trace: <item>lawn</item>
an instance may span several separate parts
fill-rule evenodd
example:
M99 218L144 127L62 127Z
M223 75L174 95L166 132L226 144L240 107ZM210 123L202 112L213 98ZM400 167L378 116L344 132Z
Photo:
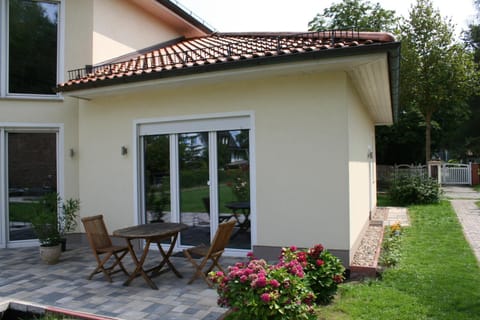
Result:
M404 231L402 245L402 256L397 266L384 272L382 280L372 280L360 283L347 283L341 286L338 297L333 304L321 309L319 319L394 319L398 320L423 319L457 319L480 319L480 269L477 261L463 235L461 227L449 202L443 201L438 205L411 206L408 211L413 225Z
M183 212L205 212L205 208L203 203L201 199L209 196L209 191L208 187L193 187L186 189L182 189L180 195L181 203L181 207ZM230 211L224 206L228 202L236 201L230 188L225 185L219 185L219 200L220 204L219 209L228 212Z

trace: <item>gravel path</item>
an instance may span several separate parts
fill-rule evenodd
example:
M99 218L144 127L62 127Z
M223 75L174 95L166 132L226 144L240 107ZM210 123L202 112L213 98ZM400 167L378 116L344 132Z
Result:
M378 207L368 228L367 229L358 249L355 254L352 262L352 266L357 267L377 268L378 259L380 252L381 243L383 239L383 231L385 226L388 226L398 222L403 226L409 226L410 223L406 208L392 207Z

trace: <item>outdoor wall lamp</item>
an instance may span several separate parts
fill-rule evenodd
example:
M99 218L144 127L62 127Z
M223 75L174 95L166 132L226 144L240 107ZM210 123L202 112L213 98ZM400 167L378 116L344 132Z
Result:
M126 146L122 146L121 149L121 155L123 156L127 155L128 151L127 147Z

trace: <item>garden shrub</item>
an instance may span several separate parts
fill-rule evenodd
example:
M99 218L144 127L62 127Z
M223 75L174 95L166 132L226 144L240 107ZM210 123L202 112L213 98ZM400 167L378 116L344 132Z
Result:
M317 245L307 250L300 250L293 246L289 248L283 248L279 262L274 265L269 265L262 259L258 260L249 255L251 260L247 263L238 263L230 267L228 273L218 272L210 272L210 278L215 285L219 295L218 304L223 307L229 307L233 312L225 319L255 319L259 320L278 319L317 319L314 308L314 304L326 304L332 300L338 288L338 284L343 281L344 268L339 259L324 249L322 245Z
M343 274L345 270L340 260L332 254L321 245L317 243L314 247L307 250L300 250L295 247L283 248L282 251L280 260L284 263L291 261L294 259L298 260L304 269L306 280L316 296L315 302L318 304L325 305L331 302L338 289L338 284L344 280Z
M233 312L225 319L234 320L254 319L263 320L278 319L293 320L300 319L315 320L316 316L313 307L314 294L303 279L304 275L303 270L299 263L295 261L287 265L268 265L264 259L253 259L246 263L238 263L229 268L228 274L218 271L209 275L216 288L219 295L218 304L223 307L229 307Z
M389 191L390 196L392 200L400 205L421 204L429 204L438 203L440 200L441 192L440 185L434 180L428 177L414 176L401 175L393 181Z

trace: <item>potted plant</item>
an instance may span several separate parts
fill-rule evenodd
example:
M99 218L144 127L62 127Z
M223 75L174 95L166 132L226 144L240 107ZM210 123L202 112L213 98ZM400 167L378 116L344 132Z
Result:
M80 199L69 199L64 202L61 205L62 214L58 217L59 232L61 237L62 251L66 251L66 233L74 231L77 225L78 212L80 208ZM62 201L58 198L60 203Z
M48 264L53 264L57 263L61 254L60 234L58 226L57 211L59 200L58 194L54 193L50 193L41 198L39 208L32 220L32 224L34 231L40 242L40 255L43 261L44 261Z

